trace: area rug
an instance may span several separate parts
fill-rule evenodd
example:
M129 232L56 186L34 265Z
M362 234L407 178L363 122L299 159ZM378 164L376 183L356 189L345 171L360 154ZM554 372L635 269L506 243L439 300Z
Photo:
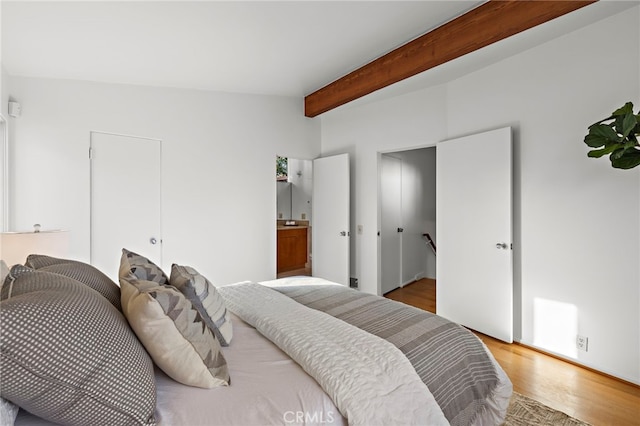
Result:
M512 396L505 421L504 426L588 426L589 424L574 418L562 412L553 409L539 402L520 394L514 392Z

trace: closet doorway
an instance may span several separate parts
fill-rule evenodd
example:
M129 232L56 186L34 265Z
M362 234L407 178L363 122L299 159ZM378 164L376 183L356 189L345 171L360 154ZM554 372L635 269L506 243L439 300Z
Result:
M435 146L417 149L383 153L379 154L379 200L380 227L379 266L380 264L379 283L380 293L384 294L423 278L436 279L435 254L428 243L427 234L435 241L436 219L436 157Z

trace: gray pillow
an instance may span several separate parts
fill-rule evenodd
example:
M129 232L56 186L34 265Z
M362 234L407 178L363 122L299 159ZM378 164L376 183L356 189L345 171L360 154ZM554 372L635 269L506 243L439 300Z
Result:
M120 277L122 303L123 311L129 323L155 362L168 376L183 384L204 388L210 388L228 385L230 380L226 360L221 352L220 345L212 332L204 323L199 313L182 293L172 286L139 279L131 272ZM126 268L121 268L121 272L127 272ZM123 262L127 261L123 255Z
M83 283L98 292L108 300L120 311L122 311L120 299L120 290L119 286L103 273L93 266L79 261L55 258L43 255L37 255L33 254L28 256L25 265L40 271L56 273L72 278Z
M230 313L226 308L224 301L222 297L210 281L192 267L173 264L170 279L170 283L184 294L198 311L207 325L215 334L222 346L227 346L231 341L233 334Z
M34 269L38 269L49 266L62 263L77 262L79 261L68 259L58 258L45 255L37 254L30 254L27 258L24 265L30 268Z
M53 422L70 425L150 425L155 424L154 411L156 403L156 392L152 361L120 312L102 296L82 283L62 275L34 270L17 264L12 268L7 280L12 288L10 297L4 294L0 304L0 321L2 325L2 337L0 344L1 397L40 417Z
M137 279L147 281L154 282L161 285L169 284L169 279L161 268L145 257L123 248L119 273L119 278L125 277L131 274Z

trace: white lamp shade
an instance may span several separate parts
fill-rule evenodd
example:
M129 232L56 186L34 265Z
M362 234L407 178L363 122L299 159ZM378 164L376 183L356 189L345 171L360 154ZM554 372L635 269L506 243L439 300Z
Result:
M66 231L43 231L41 232L10 232L0 233L0 259L4 260L9 267L18 264L24 264L28 255L33 254L40 254L55 257L64 258L68 256L69 244L69 233Z

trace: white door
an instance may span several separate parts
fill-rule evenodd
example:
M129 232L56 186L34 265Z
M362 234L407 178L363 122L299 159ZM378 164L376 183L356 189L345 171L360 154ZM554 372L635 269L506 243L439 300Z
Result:
M382 295L401 286L402 280L402 203L402 160L383 154L381 158L380 179L381 213L381 233L380 237L381 251L380 259L381 265L381 279L380 286Z
M349 173L349 158L347 153L333 156L313 160L313 194L312 215L313 219L312 230L312 266L313 276L324 278L331 281L348 286L350 270L349 218L350 214L349 207L350 184Z
M162 265L161 232L161 142L157 140L117 135L95 132L91 132L91 263L117 282L122 247L148 258L158 265Z
M479 134L441 142L436 147L437 168L436 223L437 247L437 314L480 332L507 342L513 341L512 233L512 213L511 128L504 128Z

